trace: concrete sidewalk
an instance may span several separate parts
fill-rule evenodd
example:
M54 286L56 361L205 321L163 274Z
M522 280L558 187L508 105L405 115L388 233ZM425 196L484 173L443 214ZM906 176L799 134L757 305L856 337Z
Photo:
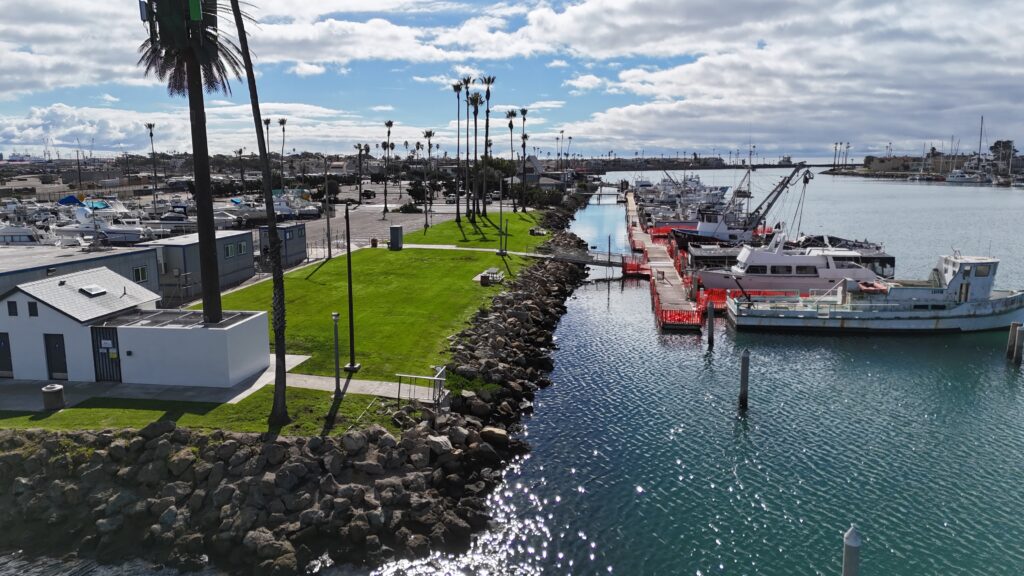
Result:
M56 382L64 387L65 401L69 408L92 398L112 398L146 400L183 401L203 403L237 403L267 385L273 385L275 374L275 356L271 355L269 368L237 386L226 388L183 386L130 384L110 382L29 381L25 380L0 381L0 411L27 412L43 412L41 387ZM342 388L346 393L372 395L387 398L399 398L399 387L397 382L389 382L351 379L347 381L343 378L341 382ZM333 377L328 377L288 373L288 387L329 391L333 392L335 388ZM424 403L433 403L433 390L427 387L402 384L401 389L401 399L406 400L414 398ZM286 369L290 371L310 357L300 355L286 355Z

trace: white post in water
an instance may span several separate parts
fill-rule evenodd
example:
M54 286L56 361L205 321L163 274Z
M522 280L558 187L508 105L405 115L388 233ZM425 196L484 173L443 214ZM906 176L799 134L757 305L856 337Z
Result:
M714 319L715 313L713 304L709 302L706 307L706 329L709 349L713 349L714 345Z
M1006 354L1007 359L1012 359L1016 348L1018 329L1023 325L1019 322L1013 322L1010 326Z
M740 393L738 403L738 408L740 412L745 413L748 407L748 389L749 371L750 355L749 350L744 349L741 355Z
M860 554L860 549L862 542L861 536L855 525L851 525L850 529L845 533L843 541L844 542L842 572L842 576L859 576Z
M1015 342L1015 346L1012 360L1015 365L1021 365L1022 361L1022 356L1024 356L1024 327L1017 328Z

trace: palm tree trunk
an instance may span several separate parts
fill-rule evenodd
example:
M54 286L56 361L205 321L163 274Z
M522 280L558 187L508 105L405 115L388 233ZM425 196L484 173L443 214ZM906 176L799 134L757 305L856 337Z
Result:
M514 153L513 128L510 120L509 128L510 132L510 161L512 162L513 170L512 180L511 178L509 189L513 204L513 213L517 213L517 195L513 187L514 175L515 170L514 169L515 164Z
M209 159L202 75L200 65L194 51L188 49L186 59L186 69L191 120L195 190L194 199L196 203L204 321L215 325L222 320L222 312L214 218L213 213Z
M480 175L480 171L478 165L478 117L476 112L474 112L474 128L473 132L474 156L474 160L473 164L474 168L474 197L473 201L474 207L474 215L479 214L480 212L480 191L478 186Z
M457 107L457 132L456 134L457 148L455 179L455 201L456 211L455 220L456 224L461 224L460 209L460 199L459 199L461 164L460 156L461 146L461 102L459 97L459 93L456 93Z
M487 195L489 195L487 176L488 177L487 173L489 162L489 120L490 116L489 103L489 97L488 99L485 114L485 142L483 158L484 160L484 168L482 192L485 196L482 201L482 205L481 207L483 216L487 216Z
M471 210L471 188L475 190L475 186L471 186L470 179L469 144L469 92L467 86L466 91L466 116L467 120L466 137L466 150L467 156L466 163L465 180L466 204L465 210L470 222L475 222L475 216Z
M268 420L269 426L281 426L290 422L286 404L286 359L285 330L286 326L285 301L280 238L277 228L271 181L272 176L269 156L267 146L261 126L262 122L257 89L251 57L248 47L243 18L239 6L239 0L231 0L231 4L246 72L262 170L262 179L266 213L272 276L272 325L274 334L275 354L275 379L273 403Z

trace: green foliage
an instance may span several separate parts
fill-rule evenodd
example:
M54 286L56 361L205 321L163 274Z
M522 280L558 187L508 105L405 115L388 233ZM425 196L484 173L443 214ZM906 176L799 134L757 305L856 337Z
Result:
M527 261L521 258L500 259L491 253L407 249L400 251L364 249L352 253L356 346L356 358L363 366L357 378L392 381L397 373L422 374L430 372L430 366L443 363L447 357L447 337L459 331L471 315L502 288L498 287L480 287L472 278L489 267L504 267L507 276L515 274ZM285 292L287 297L288 353L312 355L311 359L298 366L295 372L324 375L334 375L332 310L340 313L339 325L347 328L346 281L347 267L345 258L337 258L323 264L294 271L285 276ZM270 311L271 307L271 283L263 282L223 296L225 309ZM341 350L348 351L347 329L339 333ZM406 234L406 243L419 242L419 232Z
M434 225L427 229L410 232L405 236L408 243L439 245L453 245L462 247L490 248L497 251L499 247L499 213L492 209L486 217L480 215L474 223L465 221L460 224L450 221ZM531 236L529 232L530 228L538 226L544 213L538 211L513 213L506 209L503 222L508 222L508 233L507 250L514 252L532 252L547 237Z
M459 394L465 390L476 392L486 391L491 392L498 392L502 387L498 384L486 382L480 378L472 379L467 378L461 375L449 372L446 378L446 382L445 387L451 392L453 396Z
M256 433L268 431L267 420L273 397L273 386L266 386L236 404L221 404L156 400L93 398L74 407L50 413L14 412L0 412L0 428L40 428L56 430L90 430L139 428L158 420L174 420L179 426L203 430L217 429ZM279 431L282 435L320 435L333 401L333 392L296 388L287 388L287 401L293 421ZM394 432L399 431L387 415L375 410L386 401L372 396L349 394L340 405L333 431L339 433L350 426L363 427L376 423ZM69 444L64 454L77 461L83 461L92 456L91 449Z
M424 202L427 194L427 188L422 181L417 180L410 183L406 190L407 194L416 202Z
M410 202L401 205L396 211L396 212L408 214L413 213L422 213L422 210L412 202Z

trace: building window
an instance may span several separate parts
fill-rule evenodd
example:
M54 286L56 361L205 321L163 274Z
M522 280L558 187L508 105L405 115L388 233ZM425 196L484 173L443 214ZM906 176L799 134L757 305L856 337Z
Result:
M292 230L291 232L290 230L285 232L285 240L291 240L292 238Z
M298 235L299 237L303 237L305 236L304 231L305 233L304 227L297 229Z
M235 244L225 244L225 258L229 259L235 256Z
M137 283L143 283L148 281L148 266L141 266L139 267L133 267L132 270L133 280Z
M237 252L239 255L244 254L246 254L248 250L248 245L244 242L239 242L237 246Z
M9 316L17 316L18 314L17 305L17 301L8 301L7 306Z
M36 302L28 302L28 313L30 317L38 317L38 306Z

